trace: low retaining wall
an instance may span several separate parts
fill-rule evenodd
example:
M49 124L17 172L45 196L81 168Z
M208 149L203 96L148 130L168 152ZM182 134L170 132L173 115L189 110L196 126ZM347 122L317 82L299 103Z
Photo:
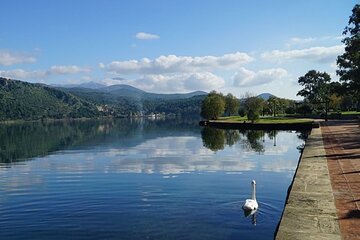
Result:
M310 130L313 128L319 128L319 123L260 123L238 122L232 122L210 121L200 121L199 124L201 126L209 126L218 128L229 129L239 129L260 130Z

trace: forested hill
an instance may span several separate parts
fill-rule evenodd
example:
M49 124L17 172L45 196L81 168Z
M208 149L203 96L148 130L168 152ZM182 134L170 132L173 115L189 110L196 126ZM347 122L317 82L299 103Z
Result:
M85 117L89 118L103 116L112 116L117 117L146 115L154 113L159 113L185 115L195 115L199 117L202 101L206 96L206 92L196 92L185 94L156 94L148 93L130 86L120 85L115 85L101 89L92 89L77 87L69 89L49 86L42 84L36 84L9 79L0 77L0 121L9 120L32 120L49 119L78 118Z
M92 95L99 95L103 94L105 96L111 96L116 98L119 97L124 97L136 99L146 100L159 99L166 100L181 99L185 99L190 98L196 96L203 96L208 94L202 91L198 91L187 93L164 94L154 93L147 92L129 85L123 84L113 85L107 86L103 85L93 82L87 82L89 83L84 83L76 85L54 85L55 88L77 95L85 96Z
M17 119L30 120L35 120L47 118L55 119L64 118L95 117L101 114L97 109L96 105L66 92L43 85L24 82L16 80L12 80L0 77L0 120L13 120Z
M106 105L105 109L111 112L113 116L144 115L155 113L159 113L183 115L194 115L199 116L200 114L202 100L206 97L207 93L206 92L198 91L189 93L177 94L159 94L146 92L140 89L127 85L114 85L105 87L93 88L83 87L84 85L80 86L75 86L67 87L55 86L61 90L67 92L93 103L99 105Z

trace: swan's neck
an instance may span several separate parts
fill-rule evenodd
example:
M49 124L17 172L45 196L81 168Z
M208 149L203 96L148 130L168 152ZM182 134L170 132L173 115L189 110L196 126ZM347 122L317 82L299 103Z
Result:
M256 200L256 189L255 185L252 185L252 199L255 200Z

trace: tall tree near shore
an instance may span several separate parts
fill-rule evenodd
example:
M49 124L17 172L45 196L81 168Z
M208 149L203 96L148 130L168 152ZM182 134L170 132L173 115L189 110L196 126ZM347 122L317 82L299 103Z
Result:
M207 97L203 100L201 110L201 116L206 119L216 119L222 115L224 114L225 108L225 103L224 96L214 91L213 91L209 93Z
M233 115L237 113L239 109L239 101L235 96L230 93L225 96L225 114L231 116L229 115Z
M299 77L298 82L300 85L304 87L304 88L297 93L297 95L302 96L309 102L315 104L316 104L327 101L329 97L329 84L331 80L331 78L329 74L325 72L319 72L314 70L310 70L303 76Z
M244 106L248 120L251 120L252 124L253 123L260 118L260 113L263 107L264 102L263 99L259 98L248 93L247 92L244 98Z
M279 102L277 97L273 96L272 96L267 100L267 104L269 109L274 117L277 115L275 114L279 112L278 109Z
M340 76L340 80L344 82L347 86L348 92L356 98L357 102L357 108L360 109L360 4L356 4L352 10L352 14L349 19L348 24L344 29L343 34L345 37L342 41L345 45L345 53L337 57L337 64L339 68L336 73Z

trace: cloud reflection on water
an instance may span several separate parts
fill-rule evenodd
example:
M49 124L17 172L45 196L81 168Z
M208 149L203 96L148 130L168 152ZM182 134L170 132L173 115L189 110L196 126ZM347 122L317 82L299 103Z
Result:
M247 147L248 143L244 143L246 139L242 134L238 141L231 146L224 146L223 150L213 151L203 146L202 141L199 136L172 136L160 137L145 140L136 146L128 147L119 146L116 148L112 145L108 146L104 146L100 149L93 150L64 152L64 155L52 155L47 158L51 162L51 166L54 170L67 171L74 173L79 172L96 171L100 170L105 173L148 173L146 174L158 173L166 175L196 172L215 172L219 171L240 173L243 171L254 171L254 170L279 172L292 171L296 168L296 163L299 157L293 157L294 152L297 152L296 146L302 142L294 136L294 133L284 132L279 132L276 147L273 142L266 134L261 142L264 149L261 153L255 152Z
M97 131L87 131L94 137L84 138L90 143L71 149L58 151L47 156L34 158L35 161L26 162L22 167L14 170L24 174L43 169L81 175L87 172L120 173L139 173L171 175L194 172L215 172L219 171L231 173L240 173L244 171L265 171L280 172L293 171L296 167L299 155L296 147L302 144L303 140L298 138L294 132L278 131L246 131L203 128L200 136L198 130L191 123L189 129L181 125L184 131L174 131L152 123L134 123L130 130L123 124L115 123L107 124L107 131L98 132L99 126L95 124L88 124ZM76 130L79 134L85 132L76 124ZM8 168L0 168L3 175L8 173ZM72 125L66 125L68 132ZM92 139L98 139L91 144Z

